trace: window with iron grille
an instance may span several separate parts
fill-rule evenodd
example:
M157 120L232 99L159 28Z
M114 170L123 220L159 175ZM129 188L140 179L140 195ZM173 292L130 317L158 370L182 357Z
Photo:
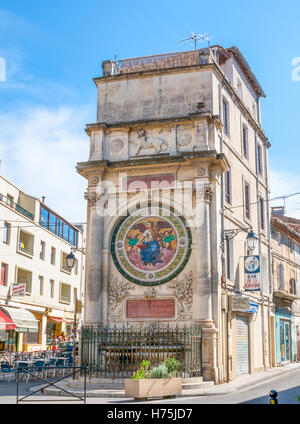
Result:
M296 294L296 282L294 278L291 278L289 282L289 290L291 294Z
M263 165L262 152L262 148L258 143L257 146L257 170L258 172L262 177L263 173Z
M261 196L259 199L259 209L260 223L260 227L263 231L265 228L265 221L264 204L264 200Z
M231 134L230 133L230 128L229 111L229 104L225 98L223 98L223 120L224 130L227 135Z
M244 125L243 124L242 135L242 140L243 156L247 159L249 158L248 145L248 128Z
M225 201L230 204L231 204L231 169L225 173Z
M245 182L244 184L244 188L245 204L245 216L249 221L250 219L250 186L249 184Z

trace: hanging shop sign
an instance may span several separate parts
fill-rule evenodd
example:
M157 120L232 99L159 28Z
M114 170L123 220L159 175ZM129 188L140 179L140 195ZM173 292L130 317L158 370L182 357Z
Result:
M20 284L13 284L12 287L12 296L25 296L26 292L26 284L24 283Z
M260 291L261 283L261 273L260 256L258 255L251 255L249 256L245 256L244 260L245 288L244 286L245 291Z
M258 304L254 302L251 302L250 300L250 309L246 312L251 313L257 313L258 311Z

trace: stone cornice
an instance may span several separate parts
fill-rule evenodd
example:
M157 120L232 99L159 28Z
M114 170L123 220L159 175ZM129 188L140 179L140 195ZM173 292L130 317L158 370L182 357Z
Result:
M189 164L191 163L196 164L204 159L208 159L209 166L215 167L219 167L221 172L228 170L228 161L224 153L217 153L214 149L209 151L191 152L185 152L177 155L161 154L157 154L152 156L142 157L137 157L133 159L120 161L111 162L107 160L81 162L77 163L76 169L78 173L86 178L91 175L95 174L100 168L103 173L107 169L116 169L121 168L121 169L151 165L172 164L184 163Z
M130 121L119 121L110 123L102 122L87 124L85 130L88 135L94 130L102 129L107 130L116 128L121 129L127 130L132 127L136 127L148 125L174 124L183 123L188 121L203 120L207 119L210 122L216 122L217 125L220 125L220 120L218 115L213 115L209 112L198 112L196 113L191 113L187 116L168 117L164 118L146 119Z

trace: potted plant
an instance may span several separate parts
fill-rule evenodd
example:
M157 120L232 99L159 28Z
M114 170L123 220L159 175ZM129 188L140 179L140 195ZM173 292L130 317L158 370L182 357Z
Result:
M168 358L158 366L151 369L150 366L150 361L143 361L137 371L133 374L131 378L125 380L125 397L132 397L139 400L151 397L169 397L181 394L182 388L182 378L177 378L178 368L181 363L174 358Z

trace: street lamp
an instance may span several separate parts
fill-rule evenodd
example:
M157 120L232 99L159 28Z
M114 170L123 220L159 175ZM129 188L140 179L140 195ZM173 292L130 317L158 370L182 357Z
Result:
M252 251L251 252L255 249L258 239L257 235L254 233L252 229L248 232L246 239L248 250Z
M258 237L254 232L252 228L239 228L235 229L232 229L224 230L224 239L228 241L234 238L235 236L241 232L246 232L248 233L246 238L247 246L248 250L253 251L257 245Z
M76 354L76 336L77 316L77 289L75 289L74 292L74 312L73 331L73 365L75 368ZM67 265L70 271L71 272L75 264L76 259L73 253L71 251L66 257L66 259ZM74 367L73 379L75 380L75 369Z
M67 265L70 271L71 272L74 266L76 259L73 253L72 252L70 253L66 256L66 259Z

